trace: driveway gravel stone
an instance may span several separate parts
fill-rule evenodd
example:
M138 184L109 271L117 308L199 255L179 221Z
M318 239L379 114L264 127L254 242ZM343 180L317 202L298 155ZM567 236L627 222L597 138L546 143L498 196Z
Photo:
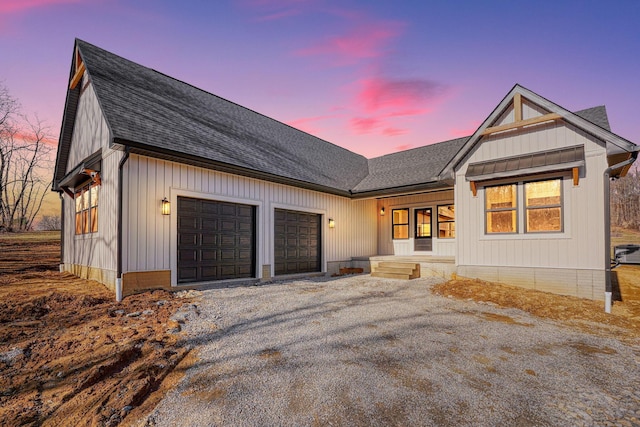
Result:
M183 380L162 400L146 421L147 425L168 426L313 426L317 425L382 426L602 426L640 426L640 346L624 344L615 337L605 338L585 333L550 320L536 318L516 309L502 309L490 304L444 298L430 293L430 287L438 279L392 280L361 275L342 278L322 278L273 283L267 285L203 291L196 309L187 311L186 340L198 350L200 361L187 372Z

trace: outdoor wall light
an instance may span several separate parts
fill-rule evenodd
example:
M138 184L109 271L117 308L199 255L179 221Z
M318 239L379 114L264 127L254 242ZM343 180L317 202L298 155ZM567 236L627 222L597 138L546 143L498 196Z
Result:
M329 228L334 228L335 226L335 221L331 218L329 218L328 223Z
M381 207L380 211L380 215L383 216L385 215L385 208L383 207Z
M161 202L161 211L162 215L170 215L170 204L169 199L168 201L166 197L164 197Z

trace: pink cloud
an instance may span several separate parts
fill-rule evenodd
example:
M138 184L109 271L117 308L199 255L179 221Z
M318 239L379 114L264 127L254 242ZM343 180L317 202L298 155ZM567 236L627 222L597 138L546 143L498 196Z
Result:
M320 116L301 118L286 122L285 123L302 131L307 133L314 134L318 132L317 128L311 125L312 123L331 118L336 117L335 115L324 115Z
M347 34L331 37L310 47L298 50L295 53L302 56L315 56L320 55L333 57L335 62L339 65L353 64L363 59L379 58L385 54L384 49L388 42L392 39L398 36L403 25L396 22L376 22L360 26Z
M404 144L400 145L393 148L397 151L405 151L413 147L413 145L411 144Z
M453 136L458 137L463 137L472 135L477 129L480 125L481 123L478 121L473 121L465 128L455 128L451 129L449 133Z
M379 78L367 78L360 81L361 90L357 98L358 102L366 112L373 113L383 109L388 109L399 110L398 115L400 111L424 110L426 106L440 99L447 92L447 86L433 81L422 79L405 79L407 80Z
M0 13L4 14L21 12L28 9L43 7L60 4L78 3L82 0L3 0L0 4Z
M353 117L349 123L350 127L355 133L360 134L370 133L383 125L383 121L381 119L373 117L364 118L362 117Z
M396 136L408 133L408 130L404 129L396 128L392 127L388 127L382 130L382 134L386 136Z

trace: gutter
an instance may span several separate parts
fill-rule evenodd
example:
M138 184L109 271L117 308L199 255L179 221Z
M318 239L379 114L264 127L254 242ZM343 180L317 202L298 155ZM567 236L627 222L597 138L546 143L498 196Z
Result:
M120 160L118 168L118 202L117 235L117 266L116 289L116 298L117 302L121 302L123 297L122 278L122 257L123 249L122 251L123 231L122 233L123 225L123 168L130 155L130 147L126 146L124 157Z
M605 202L604 219L605 225L604 230L605 234L604 238L605 244L605 313L611 313L612 300L611 261L611 246L610 223L610 175L613 170L624 167L633 163L637 159L640 146L636 146L630 154L631 156L626 160L617 164L610 166L603 173Z

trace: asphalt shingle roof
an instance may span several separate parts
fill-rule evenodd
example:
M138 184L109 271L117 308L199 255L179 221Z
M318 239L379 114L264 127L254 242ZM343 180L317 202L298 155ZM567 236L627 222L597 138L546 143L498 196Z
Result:
M114 138L137 143L151 148L186 154L211 161L344 191L350 190L368 174L368 161L364 157L168 76L125 59L81 40L77 40L77 45Z
M231 166L233 170L251 171L266 175L335 191L339 194L369 194L390 189L433 184L437 182L442 171L464 146L470 137L455 139L369 159L241 106L166 75L128 60L81 40L75 41L115 141L150 152L162 153L171 157L199 159L206 164ZM605 106L599 106L574 113L610 132ZM65 171L64 165L56 164L56 182ZM66 162L66 157L59 154L58 161ZM72 108L64 114L76 114Z
M590 108L575 112L575 114L610 132L611 132L605 105Z
M440 173L447 164L470 137L464 137L390 154L369 160L369 174L353 190L357 192L371 191L383 188L392 188L436 181Z

